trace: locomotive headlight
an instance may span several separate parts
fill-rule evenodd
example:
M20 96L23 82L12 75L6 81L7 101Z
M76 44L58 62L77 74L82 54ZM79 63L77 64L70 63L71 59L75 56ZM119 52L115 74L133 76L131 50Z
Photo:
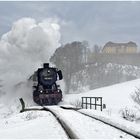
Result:
M48 69L47 74L50 75L51 71L49 70Z
M41 91L40 89L40 93L43 93L42 89Z
M42 73L42 76L45 77L51 77L53 75L53 71L50 69L44 69Z

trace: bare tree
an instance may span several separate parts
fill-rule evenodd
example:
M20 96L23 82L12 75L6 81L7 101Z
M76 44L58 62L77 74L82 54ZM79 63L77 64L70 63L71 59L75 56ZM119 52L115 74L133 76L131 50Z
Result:
M93 52L96 53L100 53L101 49L101 47L96 44L95 44L93 48Z
M85 42L81 42L75 41L76 42L69 43L62 46L56 50L54 54L51 58L50 61L54 63L58 68L62 69L64 75L64 79L66 83L66 93L68 94L71 87L71 80L73 75L77 72L82 69L83 65L87 62L87 53L89 52L88 49L88 43L84 41ZM79 83L74 83L77 84Z

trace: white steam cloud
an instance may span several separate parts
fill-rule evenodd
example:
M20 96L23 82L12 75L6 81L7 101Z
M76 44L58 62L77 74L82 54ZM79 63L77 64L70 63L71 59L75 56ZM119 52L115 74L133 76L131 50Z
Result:
M55 49L60 46L59 42L60 38L59 25L51 19L45 20L39 23L37 23L34 19L30 18L22 18L14 23L11 30L7 33L3 35L0 41L0 71L2 75L1 79L7 83L8 81L11 82L15 82L12 80L14 79L18 79L14 81L19 82L27 79L28 76L32 74L34 70L44 62L49 62L49 60L50 56L54 53ZM13 77L14 78L7 78L9 77ZM8 77L5 77L5 75L8 76ZM13 81L9 81L10 79Z
M2 85L5 92L11 92L6 90L9 90L13 86L21 82L26 81L32 73L45 62L49 62L49 59L57 48L61 45L59 44L60 38L60 34L59 30L60 28L56 20L52 19L47 19L43 21L38 23L35 19L29 18L22 18L14 23L10 31L2 36L1 40L0 41L0 79L1 81L0 85Z

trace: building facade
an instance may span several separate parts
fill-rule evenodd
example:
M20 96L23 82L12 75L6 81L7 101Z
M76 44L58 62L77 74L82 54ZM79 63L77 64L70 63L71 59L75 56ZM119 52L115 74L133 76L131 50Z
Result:
M137 47L136 43L129 41L131 42L125 43L117 43L109 42L104 45L102 52L104 53L115 54L119 54L123 53L130 54L137 53Z

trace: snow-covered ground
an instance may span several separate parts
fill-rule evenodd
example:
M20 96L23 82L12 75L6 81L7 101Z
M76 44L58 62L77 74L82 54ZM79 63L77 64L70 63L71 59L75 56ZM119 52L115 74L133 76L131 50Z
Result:
M140 79L136 79L138 80L134 80L123 83L110 86L97 89L84 93L79 94L67 95L64 97L65 104L70 104L78 106L81 105L81 97L103 97L103 103L106 104L106 109L103 109L103 112L99 111L100 109L101 108L97 108L97 110L91 109L83 109L79 111L82 112L91 116L93 116L99 118L105 122L111 123L113 125L128 131L128 132L132 132L132 133L140 136L140 106L136 103L133 100L131 96L132 94L133 96L135 92L139 87L140 89ZM130 109L130 113L134 113L135 114L135 118L134 121L130 121L126 120L122 117L122 110L126 110L127 108L128 112Z
M93 139L91 138L98 139L110 139L115 138L119 139L120 138L131 139L135 139L134 137L122 132L122 131L116 129L111 127L110 126L98 121L91 118L83 115L75 111L71 110L62 109L58 107L53 106L49 108L56 113L58 117L65 121L75 133L78 139L79 138L86 139L84 138Z
M104 87L97 89L89 91L89 92L77 94L70 94L65 96L64 100L65 104L80 105L81 99L81 97L103 97L103 103L106 104L106 109L102 110L107 114L111 116L113 114L117 115L121 114L121 110L126 108L131 109L137 110L136 111L136 113L139 113L137 109L140 108L133 100L131 96L132 95L134 94L138 87L139 89L140 87L140 79L135 79L137 80L134 80L118 84L112 85L113 86ZM97 106L98 110L100 109Z
M60 104L69 104L78 105L81 101L81 97L86 96L90 97L103 96L103 102L108 107L102 111L104 112L92 110L89 109L87 110L84 109L79 111L95 116L99 117L104 120L110 123L115 124L120 127L124 128L135 133L135 134L139 134L140 130L139 112L137 109L137 104L132 100L131 96L135 91L139 87L140 79L127 82L97 89L84 93L78 94L66 95L63 100ZM42 111L32 112L25 112L19 115L20 108L21 108L20 104L18 100L13 100L11 97L11 102L7 103L9 105L5 106L2 103L0 106L0 138L68 138L64 132L60 127L61 127L55 119L50 113ZM110 130L104 126L99 123L93 122L89 119L77 116L73 117L75 115L70 111L64 112L59 110L58 113L62 117L70 124L75 121L75 126L72 126L81 138L106 138L110 139L115 138L119 138L121 137L130 139L131 137L127 137L121 133L115 130ZM137 120L131 122L126 120L122 118L120 109L122 109L126 107L135 110L137 115ZM30 95L29 98L26 97L25 100L27 99L27 104L31 99ZM78 124L79 122L81 131L77 132L79 128ZM85 123L91 121L90 125ZM21 88L24 88L25 84L24 86ZM84 129L86 132L84 133ZM20 94L21 95L24 93ZM4 100L4 95L3 98Z
M50 112L42 111L31 111L29 112L25 112L20 114L14 115L11 117L7 119L1 119L0 122L0 139L18 139L22 138L31 139L29 138L36 139L40 139L45 138L49 139L53 138L53 139L57 138L60 139L64 139L68 138L66 134L60 125Z
M136 123L128 122L128 121L121 118L117 117L114 115L109 116L102 112L98 111L96 111L88 109L82 109L78 111L84 114L92 117L102 121L103 122L111 125L112 126L117 127L119 129L124 130L124 131L137 137L138 138L140 138L140 123Z

